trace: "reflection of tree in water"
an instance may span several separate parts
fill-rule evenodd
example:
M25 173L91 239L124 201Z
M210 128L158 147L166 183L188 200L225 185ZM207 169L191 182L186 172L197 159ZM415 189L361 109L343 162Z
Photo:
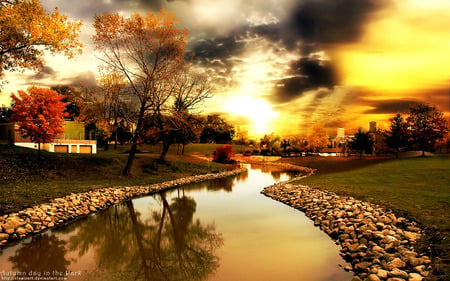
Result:
M42 234L31 237L30 241L24 241L19 249L8 259L13 265L12 270L19 272L25 272L28 274L30 271L40 273L57 271L66 273L67 268L71 262L66 259L66 247L67 242L59 240L55 235L47 234Z
M172 204L167 201L165 194L161 194L159 199L162 211L153 211L152 215L144 221L139 213L134 208L134 204L130 201L124 206L112 208L88 221L81 227L77 236L71 239L71 249L77 249L81 256L89 249L94 251L98 270L84 277L90 280L102 280L106 279L128 280L202 280L215 271L219 264L219 259L213 253L223 242L221 235L216 233L214 225L203 225L199 220L193 221L196 205L194 200L185 196L174 198ZM99 223L105 226L98 229Z

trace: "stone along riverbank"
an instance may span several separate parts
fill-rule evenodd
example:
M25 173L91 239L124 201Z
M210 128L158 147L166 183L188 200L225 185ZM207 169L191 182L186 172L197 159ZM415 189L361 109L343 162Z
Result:
M105 209L110 206L116 204L120 204L133 198L153 194L184 185L237 175L246 171L246 168L240 168L234 170L211 174L198 175L145 186L123 187L113 187L100 189L83 193L71 194L64 197L55 199L47 203L42 204L13 213L7 214L0 217L0 246L3 246L13 241L16 241L33 234L41 232L47 229L59 226L94 212Z
M339 196L334 193L311 188L306 186L282 183L265 188L262 192L265 195L302 211L318 226L341 246L341 256L352 265L344 268L355 273L354 281L359 280L377 281L381 280L396 281L419 281L430 275L431 269L431 261L429 257L420 255L414 250L414 246L423 233L415 222L402 217L398 217L393 213L370 203L360 201L350 197Z

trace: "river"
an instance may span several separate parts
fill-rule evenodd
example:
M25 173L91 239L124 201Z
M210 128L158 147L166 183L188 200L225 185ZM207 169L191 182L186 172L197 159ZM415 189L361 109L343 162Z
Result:
M21 280L212 280L253 280L262 281L283 280L334 281L351 280L352 274L343 270L345 262L339 255L339 247L301 212L262 195L260 191L265 187L292 177L294 173L267 166L253 165L247 172L238 176L191 185L165 193L139 198L92 215L61 228L36 235L0 251L0 280Z

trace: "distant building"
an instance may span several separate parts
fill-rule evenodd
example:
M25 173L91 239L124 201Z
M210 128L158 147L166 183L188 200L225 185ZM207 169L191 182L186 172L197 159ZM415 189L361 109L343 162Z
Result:
M369 124L369 131L372 132L376 132L377 130L377 125L375 121L371 121Z
M344 139L345 137L345 128L343 127L339 127L337 128L337 132L336 139L339 140Z
M84 124L74 121L65 121L64 129L65 128L64 133L56 137L54 141L50 143L41 144L41 149L51 152L76 153L82 153L95 154L97 151L97 144L95 140L85 140L85 131ZM18 146L37 149L39 144L31 142L31 139L22 137L18 125L14 123L4 123L0 125L0 143L11 144Z

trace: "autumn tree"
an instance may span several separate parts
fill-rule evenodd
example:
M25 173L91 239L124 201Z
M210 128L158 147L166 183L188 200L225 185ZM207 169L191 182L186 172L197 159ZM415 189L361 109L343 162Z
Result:
M409 129L412 142L419 149L422 151L422 156L425 157L425 151L433 148L437 141L443 140L448 131L445 119L442 112L438 111L435 106L431 106L426 104L420 104L411 108L410 109L410 115L406 120Z
M19 126L21 133L24 137L29 137L31 141L38 144L38 161L40 158L40 144L51 142L58 135L64 132L63 123L64 125L64 116L68 115L64 112L66 103L62 102L63 96L58 94L57 92L46 88L30 87L28 89L28 93L22 90L18 91L18 96L14 95L11 96L13 100L11 121L15 121Z
M22 69L28 69L37 70L43 67L44 61L44 54L47 50L50 54L62 53L70 58L77 54L81 53L82 45L78 40L78 36L82 23L68 21L66 16L60 14L56 8L51 15L45 11L39 0L0 0L0 78L4 70L11 71Z
M273 133L269 134L265 134L261 140L260 138L260 144L261 154L269 154L269 155L274 153L276 154L280 152L280 137L276 135Z
M362 159L362 155L364 152L368 154L372 152L374 143L374 140L372 135L370 131L365 131L361 128L360 127L356 133L355 132L354 138L349 141L349 145L350 149L357 151L359 153L359 157L360 161Z
M310 151L316 152L320 152L321 149L325 148L328 144L328 136L324 127L320 124L313 124L309 130L307 138L308 143L307 146Z
M400 150L407 147L409 143L409 136L408 125L401 115L402 114L398 114L389 120L390 124L389 123L390 128L384 132L384 139L387 146L394 149L396 157L398 160Z
M93 38L97 49L101 54L100 59L108 66L122 74L129 88L129 104L133 104L129 108L133 110L128 113L129 120L134 123L134 133L132 139L132 144L127 162L123 171L123 175L129 175L135 156L139 139L143 132L143 126L145 118L152 114L157 118L166 109L164 105L169 101L172 87L171 83L173 76L183 67L187 35L188 30L178 27L179 20L172 13L164 9L155 14L149 12L145 17L136 13L127 18L117 14L110 14L96 15L94 26L96 33Z
M168 110L162 111L163 106L158 106L159 110L154 110L153 115L154 125L158 132L159 139L162 143L162 148L159 160L160 163L164 163L166 155L172 143L180 143L182 146L182 155L184 152L184 145L195 138L194 127L201 121L195 117L194 113L198 113L202 110L200 106L204 100L210 97L210 89L209 82L206 76L191 69L189 64L187 64L177 72L171 80L171 86L168 94L170 97L168 104L172 103Z

